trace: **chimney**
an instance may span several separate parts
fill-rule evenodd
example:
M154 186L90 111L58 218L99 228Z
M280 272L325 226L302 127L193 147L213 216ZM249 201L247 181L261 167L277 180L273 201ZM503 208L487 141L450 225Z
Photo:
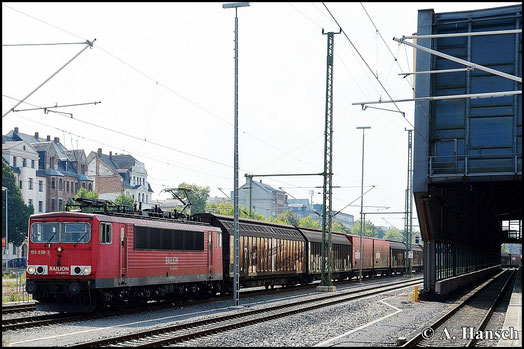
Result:
M38 139L39 137L39 132L35 132L35 138Z
M101 156L102 154L102 148L98 148L98 156Z
M47 141L50 141L50 135L47 135Z
M19 132L19 128L17 127L14 128L14 133L18 133Z
M54 141L55 143L59 143L59 137L54 137Z
M111 160L112 157L112 151L109 151L109 156Z

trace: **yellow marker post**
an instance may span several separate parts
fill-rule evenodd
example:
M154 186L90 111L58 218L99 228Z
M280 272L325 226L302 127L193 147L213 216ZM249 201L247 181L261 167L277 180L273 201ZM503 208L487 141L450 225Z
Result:
M417 302L418 300L418 285L414 286L414 301Z

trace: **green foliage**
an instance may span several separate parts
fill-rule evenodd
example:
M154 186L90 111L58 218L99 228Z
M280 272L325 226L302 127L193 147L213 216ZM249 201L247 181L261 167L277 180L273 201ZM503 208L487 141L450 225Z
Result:
M337 220L335 219L332 224L332 231L341 233L348 234L351 232L351 229L346 227Z
M123 193L122 193L114 200L115 205L125 206L130 210L132 210L133 209L134 199L130 196Z
M8 164L2 159L2 186L7 188L8 192L7 196L8 226L8 242L12 243L16 246L20 246L27 236L28 228L28 222L29 218L34 212L34 207L31 205L25 205L21 192L16 183L16 177ZM6 225L5 218L5 201L6 195L4 190L2 193L2 235L4 238L6 234L5 229Z
M187 194L191 203L191 214L204 213L206 209L206 202L209 197L210 187L201 187L195 184L188 184L184 182L179 185L179 188L186 188L192 190L187 192L185 191L179 191L178 194L180 198L185 199ZM173 195L174 199L176 197Z
M230 216L234 216L233 203L228 203L222 202L218 204L215 202L206 205L205 212L220 215ZM250 218L249 213L245 205L239 208L239 217L244 218L248 218L256 220L260 220L264 221L266 220L264 216L253 210Z
M271 222L279 224L284 224L288 225L297 226L298 224L298 219L296 215L289 210L286 211L286 212L279 215L275 218L271 217L269 217L268 221Z
M321 225L319 221L315 220L310 216L306 216L308 217L300 218L298 221L298 226L300 227L317 229L321 229Z
M374 238L378 236L378 230L376 226L370 221L366 221L364 225L363 233L361 234L366 237L372 237ZM361 224L361 220L357 220L351 230L351 234L358 235L360 235Z
M77 198L96 199L98 199L99 195L97 191L88 191L83 187L81 186L77 192L74 197Z
M74 196L74 198L96 199L98 199L99 195L97 191L87 191L82 185ZM87 207L89 208L84 208L83 207L82 212L97 212L98 210L99 209ZM75 204L74 200L70 199L68 199L67 204Z
M388 240L402 242L404 241L403 237L403 233L397 229L393 227L390 227L386 232L383 238L383 239Z

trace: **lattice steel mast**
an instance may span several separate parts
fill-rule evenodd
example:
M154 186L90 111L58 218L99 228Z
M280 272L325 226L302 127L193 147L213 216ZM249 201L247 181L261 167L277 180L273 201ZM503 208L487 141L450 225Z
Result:
M321 251L322 255L321 276L321 286L332 286L331 271L332 250L331 245L332 213L332 140L333 130L332 126L333 122L333 64L334 42L334 35L339 33L330 32L326 33L322 29L322 34L326 34L328 39L327 42L327 64L326 87L326 111L325 115L324 168L324 179L323 186L324 190L323 201L322 228L322 242Z
M413 195L412 191L413 189L413 183L412 179L413 175L412 162L412 130L405 130L408 131L408 161L407 182L405 206L406 215L405 222L406 249L406 275L411 276L412 270L412 258L409 257L412 256L412 225L413 203L412 199Z

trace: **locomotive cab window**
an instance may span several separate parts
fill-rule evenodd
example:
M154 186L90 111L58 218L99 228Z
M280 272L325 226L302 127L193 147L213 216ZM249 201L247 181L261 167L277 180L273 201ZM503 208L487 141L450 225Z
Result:
M34 223L31 227L31 241L37 243L59 242L59 223Z
M90 224L85 222L65 223L39 223L33 223L31 227L31 241L35 243L55 243L59 242L66 243L88 243L91 238L91 228Z
M81 222L77 223L62 223L61 242L68 243L88 243L91 238L91 228L89 224Z
M99 240L101 244L111 244L112 242L112 224L110 223L100 223L99 234Z

